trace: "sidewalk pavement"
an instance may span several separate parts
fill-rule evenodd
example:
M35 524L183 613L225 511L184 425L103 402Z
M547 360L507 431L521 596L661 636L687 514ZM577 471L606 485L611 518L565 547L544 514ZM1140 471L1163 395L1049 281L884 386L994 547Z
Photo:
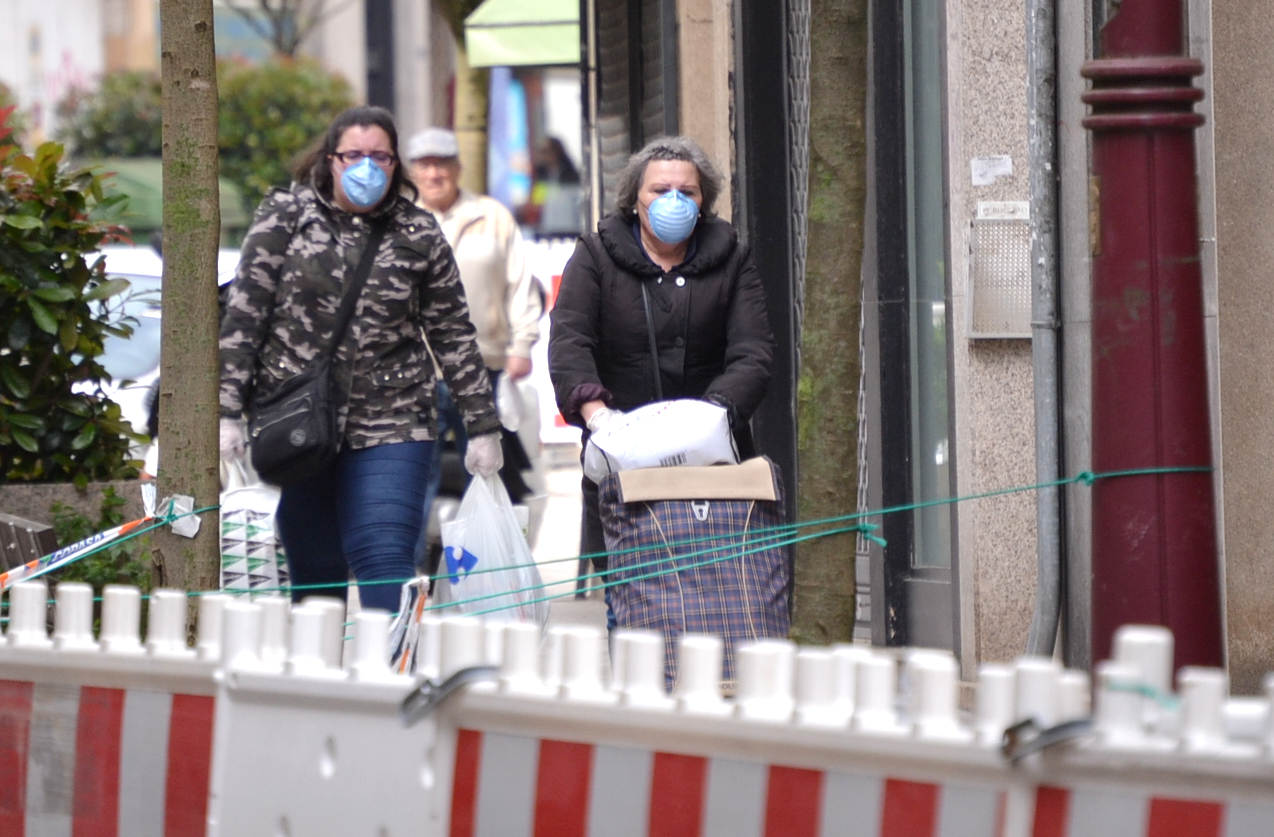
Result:
M547 445L542 453L548 497L543 519L532 550L546 586L545 595L552 596L549 625L589 625L604 629L606 621L605 604L600 590L591 590L584 599L577 599L574 594L578 570L581 505L579 449L577 445Z

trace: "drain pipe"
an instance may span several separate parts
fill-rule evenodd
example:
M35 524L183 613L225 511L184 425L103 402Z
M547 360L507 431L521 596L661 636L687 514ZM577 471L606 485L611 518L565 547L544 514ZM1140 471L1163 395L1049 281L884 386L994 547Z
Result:
M1057 229L1058 199L1058 173L1056 111L1057 71L1056 0L1027 0L1028 130L1031 234L1032 354L1034 393L1036 482L1041 485L1053 483L1059 478L1060 459L1059 348ZM1061 599L1061 488L1054 485L1036 491L1038 574L1035 606L1025 653L1052 657L1058 630Z
M583 11L585 16L586 48L586 76L584 93L587 99L588 129L587 141L591 158L589 169L589 214L588 231L594 231L601 218L603 201L603 180L599 117L599 53L597 25L596 0L584 0Z

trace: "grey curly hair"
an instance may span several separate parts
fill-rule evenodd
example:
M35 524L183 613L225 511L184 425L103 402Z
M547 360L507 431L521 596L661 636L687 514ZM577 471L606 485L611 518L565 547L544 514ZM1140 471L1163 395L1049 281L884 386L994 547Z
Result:
M632 219L636 214L637 197L648 165L651 161L668 160L678 160L692 163L698 171L703 198L700 215L706 218L714 217L713 207L722 189L723 178L701 147L691 138L684 136L664 136L650 141L639 151L632 155L617 177L616 188L616 208L625 218Z

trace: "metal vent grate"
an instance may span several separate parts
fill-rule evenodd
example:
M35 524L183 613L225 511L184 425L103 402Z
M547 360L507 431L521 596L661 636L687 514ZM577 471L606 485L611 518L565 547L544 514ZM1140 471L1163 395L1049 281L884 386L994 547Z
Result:
M970 263L970 294L969 337L974 338L1029 338L1031 334L1031 308L1030 225L1026 219L973 219L972 224Z

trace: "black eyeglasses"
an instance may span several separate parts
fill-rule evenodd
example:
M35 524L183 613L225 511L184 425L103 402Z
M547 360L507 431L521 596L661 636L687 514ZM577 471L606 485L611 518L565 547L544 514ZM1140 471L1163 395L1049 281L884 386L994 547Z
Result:
M396 161L396 156L388 152L378 151L368 153L358 150L349 150L341 152L337 152L333 155L349 165L356 164L366 157L368 157L376 164L380 166L386 166Z

